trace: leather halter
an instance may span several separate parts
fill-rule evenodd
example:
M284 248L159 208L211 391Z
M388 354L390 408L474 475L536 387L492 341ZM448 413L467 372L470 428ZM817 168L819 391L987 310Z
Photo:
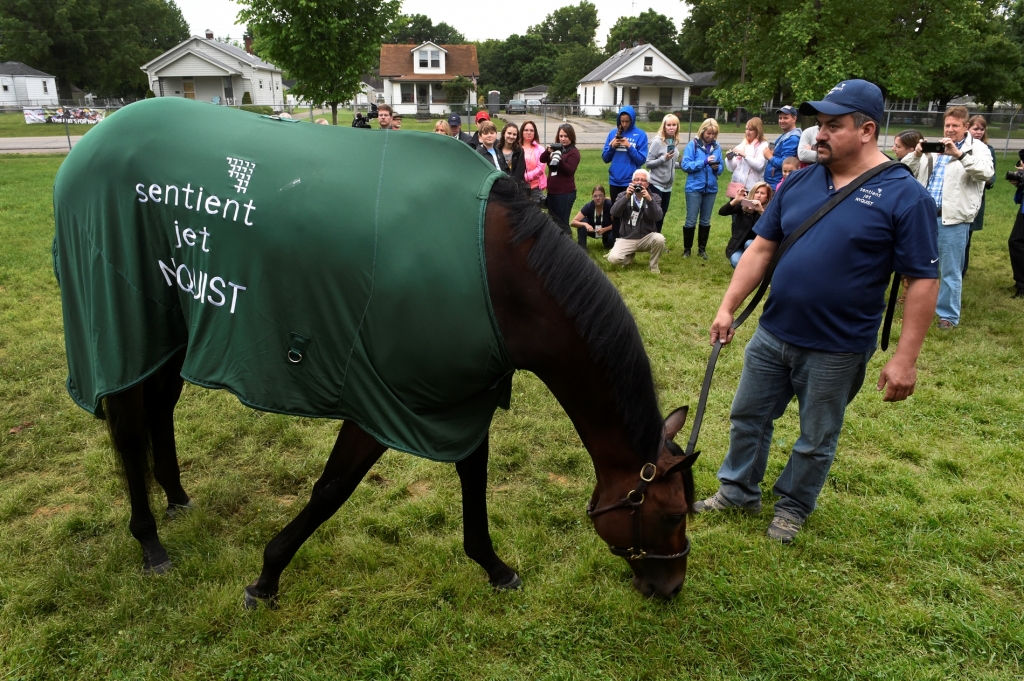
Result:
M644 551L642 547L642 508L645 498L645 491L647 487L655 478L657 474L657 467L655 463L647 462L640 470L639 481L633 490L626 494L625 498L600 508L595 509L592 500L587 507L587 514L592 519L607 512L622 509L630 510L633 520L633 533L632 546L628 548L620 548L608 543L609 550L613 554L631 561L648 559L657 560L672 560L685 557L689 554L691 546L689 538L684 535L685 546L682 551L672 554L654 554ZM660 453L664 443L663 439L658 449Z

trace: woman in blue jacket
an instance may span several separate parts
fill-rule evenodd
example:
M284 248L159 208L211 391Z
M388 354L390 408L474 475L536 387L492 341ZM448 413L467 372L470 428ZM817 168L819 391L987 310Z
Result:
M619 113L616 127L609 132L602 155L604 162L609 164L609 199L614 203L620 193L630 185L634 171L643 167L647 159L648 147L647 133L635 126L636 115L632 106L624 106ZM602 236L605 249L611 249L619 235L619 218L614 218L612 231Z
M684 247L683 258L690 257L694 238L694 230L699 218L698 255L705 260L709 259L706 250L710 229L712 212L718 189L718 178L724 170L721 148L717 142L719 127L716 120L709 118L704 121L698 131L697 137L687 144L681 163L681 168L689 175L685 186L686 208L686 218L683 231L684 237Z

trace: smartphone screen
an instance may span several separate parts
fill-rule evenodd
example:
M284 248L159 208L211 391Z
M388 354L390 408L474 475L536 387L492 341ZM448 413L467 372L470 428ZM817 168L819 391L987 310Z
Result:
M925 153L941 153L944 151L945 147L941 142L922 142L922 151Z

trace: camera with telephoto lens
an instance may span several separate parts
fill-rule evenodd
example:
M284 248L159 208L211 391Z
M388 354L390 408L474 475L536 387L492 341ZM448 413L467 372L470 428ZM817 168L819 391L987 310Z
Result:
M1024 170L1018 169L1011 171L1007 171L1005 178L1008 181L1016 182L1019 184L1024 184ZM1024 163L1024 149L1018 151L1020 162L1018 166L1022 163Z
M560 161L560 155L563 150L564 152L564 145L559 143L553 143L548 145L552 153L551 158L549 165L553 166L557 166Z
M352 127L355 128L371 129L370 119L375 119L379 117L377 104L370 103L370 109L365 116L361 113L357 112L352 122Z

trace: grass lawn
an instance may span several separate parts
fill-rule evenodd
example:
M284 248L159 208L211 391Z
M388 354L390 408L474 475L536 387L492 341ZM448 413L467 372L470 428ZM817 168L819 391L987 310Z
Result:
M975 237L960 329L930 333L922 353L917 393L907 402L885 405L872 386L891 349L872 358L865 387L849 408L837 458L816 510L793 546L776 545L763 536L771 515L695 517L687 584L672 604L644 600L630 587L627 563L609 554L583 512L594 482L590 461L568 419L541 382L526 372L515 377L512 409L494 417L490 479L491 522L497 550L524 578L522 592L493 594L482 571L462 553L460 496L454 467L388 452L340 512L307 542L283 576L280 610L248 612L241 608L242 587L259 573L263 546L303 505L333 443L337 423L254 412L225 392L187 386L178 409L177 441L184 482L197 507L181 519L160 522L161 535L178 567L162 578L143 575L139 547L128 531L128 506L104 424L77 408L66 394L60 300L52 269L52 182L62 157L8 157L0 165L0 554L0 679L126 678L295 679L378 678L429 679L1020 679L1024 644L1024 476L1021 359L1024 349L1024 302L1012 299L1005 241L1015 213L1009 184L1001 180L988 196L985 229ZM657 277L648 273L644 254L631 268L610 267L596 241L589 250L632 308L652 360L664 410L695 403L709 350L706 331L732 273L723 252L730 231L725 218L714 217L709 261L681 258L682 182L665 224L670 249ZM695 469L698 495L710 495L728 440L728 412L753 320L720 359ZM779 475L798 430L793 407L777 424L766 480ZM577 180L583 194L608 178L597 151L585 151Z

